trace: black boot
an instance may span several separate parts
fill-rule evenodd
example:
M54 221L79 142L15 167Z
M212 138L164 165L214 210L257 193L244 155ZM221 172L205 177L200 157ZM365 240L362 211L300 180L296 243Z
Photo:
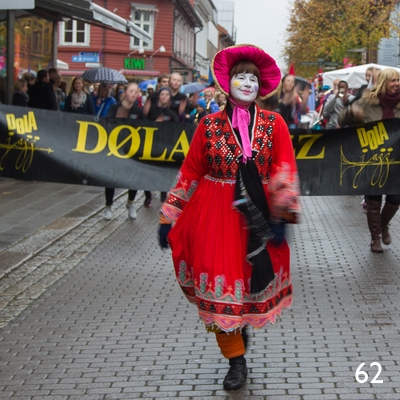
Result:
M247 326L245 327L243 327L241 333L242 336L245 349L246 350L247 350L249 339L249 335L247 330Z
M236 357L229 359L230 368L224 380L223 386L225 390L236 390L240 388L244 385L246 378L247 372L246 360L242 354L241 356Z

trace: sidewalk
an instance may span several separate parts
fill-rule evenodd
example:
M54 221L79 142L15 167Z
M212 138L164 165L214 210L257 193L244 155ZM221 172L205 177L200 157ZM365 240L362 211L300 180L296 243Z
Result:
M99 187L92 187L42 182L18 181L13 179L0 177L0 278L11 271L61 237L104 207L104 189ZM117 191L116 198L124 191Z
M366 220L358 197L303 197L304 218L301 224L293 227L288 235L290 241L294 295L293 307L274 325L253 332L246 358L249 366L248 380L244 388L232 394L222 390L222 382L228 368L226 360L221 357L213 335L206 333L198 318L196 308L188 303L177 285L169 251L161 252L155 239L160 205L155 198L151 209L139 208L137 221L127 219L124 197L116 201L113 221L104 221L100 212L96 213L15 270L0 280L0 366L0 399L92 400L127 399L166 399L337 400L400 399L399 333L400 329L400 215L396 216L391 228L394 243L381 254L370 253ZM363 384L355 380L356 370L362 363L370 378ZM379 362L383 370L378 374L378 367L369 365L374 362ZM376 374L383 383L370 383Z

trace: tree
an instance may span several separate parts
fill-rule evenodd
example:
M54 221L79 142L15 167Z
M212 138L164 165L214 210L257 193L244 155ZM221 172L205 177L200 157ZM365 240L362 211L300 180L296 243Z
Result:
M294 0L290 16L290 23L286 30L287 38L283 53L288 65L293 62L296 70L300 74L304 76L311 76L318 71L318 66L299 66L300 62L316 61L321 58L328 61L341 62L346 57L350 57L352 63L360 64L363 56L359 53L348 53L349 49L366 48L366 62L371 62L371 57L377 49L380 39L387 37L394 33L398 35L400 31L397 25L398 16L393 14L397 0Z

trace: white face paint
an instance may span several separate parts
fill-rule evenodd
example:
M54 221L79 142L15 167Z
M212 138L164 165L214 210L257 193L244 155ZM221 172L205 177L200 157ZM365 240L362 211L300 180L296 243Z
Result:
M230 94L235 101L240 105L249 104L253 102L256 99L259 87L257 78L254 74L248 73L239 73L233 76L230 82Z

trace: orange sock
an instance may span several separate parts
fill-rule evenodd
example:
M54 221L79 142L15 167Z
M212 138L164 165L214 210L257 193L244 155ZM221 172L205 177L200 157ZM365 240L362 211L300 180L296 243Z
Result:
M227 334L224 332L216 333L216 338L219 346L224 357L230 359L245 354L245 349L243 339L241 334L238 330Z

